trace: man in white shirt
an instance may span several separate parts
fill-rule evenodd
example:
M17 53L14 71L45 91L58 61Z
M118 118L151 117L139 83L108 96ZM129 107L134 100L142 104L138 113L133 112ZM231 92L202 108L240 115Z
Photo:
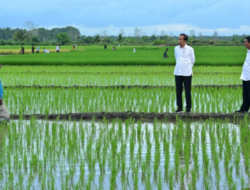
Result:
M191 113L191 103L192 105L191 98L191 92L192 72L192 68L195 62L195 57L193 48L187 45L188 37L186 34L180 34L178 41L180 46L176 46L174 52L175 52L176 64L174 72L175 78L176 92L177 104L178 108L175 113L182 113L183 111L182 97L183 87L183 83L184 83L186 99L186 113Z
M243 66L243 70L240 79L243 80L243 103L240 109L241 110L236 111L236 113L247 113L249 109L250 105L250 36L249 36L245 38L244 44L247 50L247 52L246 59Z

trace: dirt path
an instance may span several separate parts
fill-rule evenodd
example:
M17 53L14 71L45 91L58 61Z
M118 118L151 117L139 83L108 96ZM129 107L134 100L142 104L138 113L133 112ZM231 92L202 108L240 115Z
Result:
M243 114L222 114L224 113L216 114L211 113L207 114L203 114L195 113L188 114L182 113L184 114L166 113L146 113L124 112L114 112L106 113L102 112L104 113L82 113L60 114L48 114L50 115L41 114L21 115L23 116L13 114L9 117L12 119L20 119L18 118L28 119L28 120L34 117L34 118L38 119L59 120L91 120L94 118L98 120L101 120L105 118L108 119L126 119L131 118L136 120L149 121L154 121L155 117L157 120L166 121L176 121L177 119L178 118L182 120L200 121L210 119L218 120L216 119L224 120L228 120L233 121L237 120L241 120L246 116ZM250 119L250 117L248 114L248 119Z
M19 72L15 71L13 72L0 72L3 74L37 74L84 74L89 74L94 75L105 74L109 75L110 74L135 74L133 75L141 74L139 75L148 74L173 74L173 72L164 71L158 72L77 72L71 71L67 72L63 72L57 71L59 72L40 71L36 72L38 71L32 72L33 71ZM227 74L238 75L242 73L240 72L202 72L198 71L193 73L198 74Z
M139 88L146 89L165 88L174 88L174 86L166 85L155 86L147 85L120 85L102 86L98 86L92 85L94 86L89 85L83 86L75 85L69 86L65 86L47 85L49 86L33 85L27 86L21 85L17 85L19 86L4 86L5 89L9 89L24 88L62 88L66 89L71 88L96 88L109 89L113 89L118 88L123 89L128 88L126 89ZM241 85L193 85L192 88L230 88L238 88L243 86Z

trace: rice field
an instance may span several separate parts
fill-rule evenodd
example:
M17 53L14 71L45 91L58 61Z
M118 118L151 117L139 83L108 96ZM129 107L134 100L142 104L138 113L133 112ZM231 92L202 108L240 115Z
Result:
M43 121L33 119L29 121L21 120L11 121L7 126L1 125L0 130L1 156L0 185L1 189L209 189L240 189L249 188L250 166L250 143L248 122L243 121L238 124L217 120L208 120L202 123L177 121L173 123L166 122L162 123L156 120L152 123L145 123L129 119L124 121L117 119L112 121L104 120L99 122Z
M21 47L17 46L0 46L0 55L4 54L7 56L1 56L1 64L6 65L73 65L77 66L82 65L119 65L117 66L128 65L175 65L174 50L174 46L168 47L169 51L168 50L169 59L163 59L163 54L166 48L167 47L160 47L140 46L136 47L137 51L133 53L133 47L117 47L117 51L112 51L112 47L110 45L106 51L102 46L79 46L76 51L70 46L62 46L60 54L54 53L55 46L44 47L52 52L47 54L42 53L36 54L29 54L21 55L19 54L8 56L6 52L1 52L3 49L9 51L10 55L13 52L20 51ZM197 46L194 47L196 58L196 65L203 66L241 66L244 62L246 54L246 49L242 46L238 46L231 47L225 46L217 47ZM25 46L26 51L30 51L32 46ZM39 46L42 52L43 47Z
M75 121L67 119L41 120L34 118L26 120L21 117L26 114L34 115L38 114L103 113L133 112L138 113L173 113L176 109L176 97L174 83L173 66L67 66L3 66L0 71L1 80L4 87L4 102L11 115L20 115L20 120L11 119L8 123L0 124L0 189L169 189L239 189L250 188L250 140L249 119L247 115L242 119L232 120L220 119L216 120L212 118L204 120L177 119L173 121L169 119L149 121L117 118L100 120L96 119ZM192 95L192 114L221 114L232 113L240 108L242 101L242 90L240 77L242 66L196 66L194 69ZM185 109L185 97L183 93L183 100Z

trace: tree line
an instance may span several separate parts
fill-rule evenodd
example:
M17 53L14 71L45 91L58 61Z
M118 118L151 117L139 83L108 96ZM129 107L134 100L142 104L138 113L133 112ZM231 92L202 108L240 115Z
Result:
M108 35L107 30L102 30L99 34L92 36L81 35L80 30L74 27L69 26L62 28L54 28L50 29L42 28L36 28L32 22L26 22L26 29L18 28L12 29L8 27L6 28L0 28L0 45L29 45L33 44L50 45L54 45L59 42L62 45L68 44L89 45L101 45L106 44L119 45L117 44L124 45L176 45L178 42L178 36L175 36L171 33L167 36L163 30L161 34L148 36L135 26L134 35L132 36L126 36L124 31L122 28L117 36L113 35ZM196 34L194 30L189 30L189 44L194 45L242 45L243 41L247 35L220 36L217 31L214 31L214 34L210 36L206 35L202 35L202 33Z

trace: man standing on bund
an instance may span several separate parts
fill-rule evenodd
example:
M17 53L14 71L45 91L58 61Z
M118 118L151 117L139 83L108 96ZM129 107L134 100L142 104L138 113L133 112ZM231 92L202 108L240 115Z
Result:
M187 114L191 113L191 107L192 103L191 99L191 90L192 76L193 72L192 71L192 66L193 68L195 62L195 58L194 49L188 45L186 44L188 40L188 36L185 34L180 34L178 41L179 45L175 47L175 51L174 49L175 54L176 64L174 72L175 78L176 92L177 104L178 108L175 113L183 113L183 105L182 100L183 84L184 84L186 99L186 112Z

